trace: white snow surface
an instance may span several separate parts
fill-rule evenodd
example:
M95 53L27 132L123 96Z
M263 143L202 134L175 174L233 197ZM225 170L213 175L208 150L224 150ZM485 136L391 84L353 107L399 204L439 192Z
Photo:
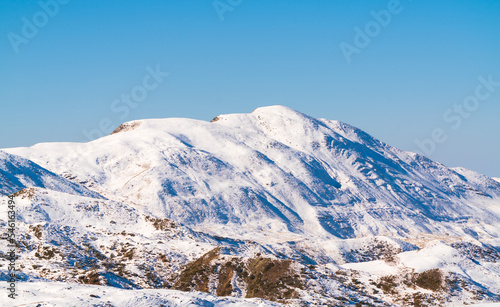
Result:
M201 292L184 292L172 290L128 290L111 287L89 285L73 284L57 282L22 282L18 284L17 293L18 297L14 300L6 298L2 298L1 306L44 306L51 307L108 306L139 307L164 306L176 306L180 307L197 306L232 307L284 306L284 305L260 299L245 299L229 297L219 297ZM1 293L7 293L6 283L2 283L0 286Z

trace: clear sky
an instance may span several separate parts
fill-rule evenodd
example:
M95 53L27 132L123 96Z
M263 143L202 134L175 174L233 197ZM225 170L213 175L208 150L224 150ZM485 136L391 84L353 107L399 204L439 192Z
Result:
M84 0L1 0L0 5L0 147L29 146L41 142L64 141L87 141L99 129L107 133L124 121L146 118L185 117L210 120L218 114L250 112L260 106L282 104L316 117L340 120L356 126L392 145L402 149L426 153L431 158L450 166L464 166L491 176L500 177L500 86L495 82L500 82L500 1L458 1L404 0L398 1L296 0L147 0Z

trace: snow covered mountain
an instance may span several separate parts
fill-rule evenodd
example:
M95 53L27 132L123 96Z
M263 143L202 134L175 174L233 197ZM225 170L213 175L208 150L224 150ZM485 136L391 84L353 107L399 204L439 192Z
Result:
M128 289L161 288L206 292L220 296L253 297L298 304L302 301L339 305L362 303L377 305L404 305L411 301L447 304L457 302L500 301L500 182L464 168L450 168L421 156L392 147L356 128L341 122L314 118L282 106L258 108L250 114L219 115L210 122L177 118L140 120L123 124L110 135L88 143L45 143L26 148L13 148L0 150L0 174L5 195L14 193L18 202L19 238L24 280L42 282L49 280L105 285Z
M64 143L39 144L29 148L6 149L7 152L19 155L79 184L83 184L110 199L129 202L160 218L169 218L196 229L218 234L230 234L252 237L263 230L271 232L287 232L325 237L351 238L368 235L400 235L411 236L422 232L460 235L476 233L478 237L499 236L497 229L487 229L484 224L499 224L500 184L490 178L462 168L451 169L416 154L399 150L376 139L356 128L340 122L312 118L283 106L262 107L249 114L218 115L212 122L184 119L167 119L145 120L126 123L111 135L86 144Z

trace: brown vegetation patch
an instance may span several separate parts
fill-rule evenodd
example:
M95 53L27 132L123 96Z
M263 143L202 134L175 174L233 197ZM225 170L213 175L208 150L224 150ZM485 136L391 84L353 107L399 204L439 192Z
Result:
M13 197L21 197L22 199L27 198L31 200L33 199L36 194L36 189L34 188L24 188L12 194Z
M219 296L228 296L232 294L233 288L231 284L232 279L234 274L234 270L235 268L232 262L226 262L221 268L218 275L218 284L216 294Z
M37 258L49 260L53 258L58 252L54 247L44 246L39 246L35 255Z
M415 284L420 287L426 289L434 291L438 291L442 289L443 281L443 276L442 272L438 269L430 269L432 270L428 270L421 273L415 274L414 281Z
M247 298L257 297L272 300L290 299L299 296L294 288L303 288L303 285L298 275L294 274L290 267L292 260L277 260L261 257L250 259L247 265L248 275L245 279L248 285L247 288Z
M166 231L176 228L176 227L175 223L171 220L169 219L165 219L155 218L150 216L146 216L146 219L147 221L152 223L156 230Z
M34 225L29 225L30 230L33 232L34 236L40 240L42 239L43 229L43 225L39 224L40 225L32 226Z
M209 274L213 272L215 267L211 266L210 262L218 257L220 253L220 248L215 248L196 260L186 265L180 275L178 279L175 283L173 287L174 289L184 291L193 291L193 290L205 292L209 292L208 284L209 280Z
M123 257L128 259L131 260L133 259L135 251L135 248L130 248L132 249L127 250L124 248L122 249Z
M382 289L384 293L391 294L396 294L396 292L395 288L398 286L397 277L393 275L388 275L390 276L385 276L381 277L379 283L375 285L377 286L375 287Z
M259 256L244 262L237 257L225 262L219 257L221 248L215 248L198 259L186 265L178 277L172 288L184 291L197 291L210 292L209 285L210 276L214 276L217 281L215 292L219 296L230 296L234 290L232 284L232 280L236 277L243 281L246 285L246 298L252 298L256 297L276 301L290 299L298 297L297 288L305 289L299 275L295 273L291 267L292 261L267 258ZM214 259L219 259L218 263L212 263Z
M101 285L101 281L100 274L96 271L91 271L89 272L83 276L80 276L78 279L80 282L84 284Z

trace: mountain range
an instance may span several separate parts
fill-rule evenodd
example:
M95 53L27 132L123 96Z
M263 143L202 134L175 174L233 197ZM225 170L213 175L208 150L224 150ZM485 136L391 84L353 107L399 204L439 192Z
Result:
M31 147L1 149L0 154L1 195L13 195L17 201L19 259L21 284L41 283L55 289L63 284L92 284L96 292L108 288L128 289L132 301L156 289L158 294L149 296L167 301L188 291L191 298L213 295L212 303L225 304L219 297L231 296L239 298L234 304L307 304L398 306L448 305L486 301L500 303L500 181L464 168L451 168L420 155L395 148L348 124L333 120L317 119L283 106L257 108L250 114L218 115L210 122L180 118L138 120L121 124L111 135L86 143L42 143ZM74 285L76 298L97 302L99 298L82 297L88 291ZM7 215L2 213L0 223L5 227ZM30 298L46 295L33 290ZM5 267L0 267L0 276L7 277Z

